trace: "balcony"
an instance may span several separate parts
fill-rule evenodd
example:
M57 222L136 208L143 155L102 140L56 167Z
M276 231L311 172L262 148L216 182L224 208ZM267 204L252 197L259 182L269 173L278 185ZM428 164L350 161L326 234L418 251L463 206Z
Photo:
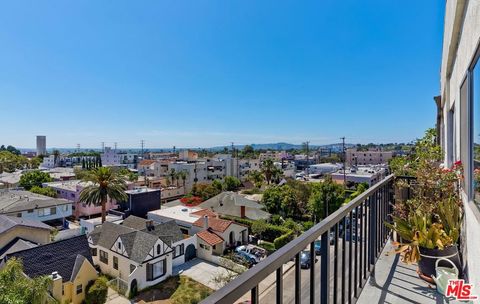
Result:
M390 215L394 202L393 175L390 175L307 231L225 286L205 299L202 303L357 303L443 303L443 297L439 295L423 281L418 278L414 266L405 265L399 261L399 256L391 253L393 249L389 241L393 233L384 225L384 221L390 221ZM314 266L302 270L300 253L307 249L311 261L315 261ZM315 240L321 241L320 255L315 255Z

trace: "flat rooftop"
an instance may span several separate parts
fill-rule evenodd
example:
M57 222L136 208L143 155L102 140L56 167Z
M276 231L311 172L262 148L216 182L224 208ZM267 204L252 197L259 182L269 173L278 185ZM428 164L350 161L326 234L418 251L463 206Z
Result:
M0 191L0 213L8 213L21 211L40 208L52 207L60 205L71 204L72 202L68 200L64 199L59 199L37 194L32 193L28 191L12 190Z
M183 205L177 205L179 206L175 206L167 208L151 211L147 214L152 214L167 218L171 218L172 219L190 223L192 223L192 224L200 218L197 216L191 215L191 213L201 210L201 208L191 207L187 207Z
M128 194L134 194L150 192L155 192L160 191L160 189L150 188L139 188L135 189L124 191Z

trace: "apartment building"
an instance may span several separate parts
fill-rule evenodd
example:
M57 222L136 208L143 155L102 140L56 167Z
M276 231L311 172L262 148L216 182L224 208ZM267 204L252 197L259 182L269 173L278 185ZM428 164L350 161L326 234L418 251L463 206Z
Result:
M360 151L354 148L352 149L346 149L346 160L347 164L351 166L362 165L372 165L387 164L393 156L393 152L391 151L372 150L364 151Z
M105 147L104 151L100 154L101 156L102 165L105 166L120 166L121 162L121 158L119 153L118 153L116 149L112 149L111 147Z
M480 142L479 130L480 126L480 31L480 0L448 0L446 4L445 22L440 80L441 86L440 96L435 98L439 110L437 122L437 128L445 154L444 165L450 167L457 161L461 161L464 168L464 184L462 188L464 204L465 232L462 237L464 268L468 281L475 284L473 294L480 294L480 239L477 234L480 229L480 186L479 182L480 156L477 149Z

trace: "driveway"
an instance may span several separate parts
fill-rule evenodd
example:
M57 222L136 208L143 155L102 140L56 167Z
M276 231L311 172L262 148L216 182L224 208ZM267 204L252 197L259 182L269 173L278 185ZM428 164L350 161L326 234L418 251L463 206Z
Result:
M183 275L187 276L196 281L214 290L217 290L222 287L222 284L218 284L214 282L214 278L220 276L226 276L231 275L235 273L223 267L206 261L198 258L196 258L181 265L180 265L173 268L173 275Z

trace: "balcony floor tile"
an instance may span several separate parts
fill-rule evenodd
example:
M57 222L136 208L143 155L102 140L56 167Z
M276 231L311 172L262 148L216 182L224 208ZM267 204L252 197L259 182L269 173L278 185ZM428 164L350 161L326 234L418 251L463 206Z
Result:
M384 303L400 304L403 303L458 303L455 301L450 301L436 291L435 287L420 279L416 273L417 265L408 265L402 262L399 255L393 253L394 247L388 243L377 262L375 269L375 278L371 277L364 288L359 298L357 303L363 304Z

